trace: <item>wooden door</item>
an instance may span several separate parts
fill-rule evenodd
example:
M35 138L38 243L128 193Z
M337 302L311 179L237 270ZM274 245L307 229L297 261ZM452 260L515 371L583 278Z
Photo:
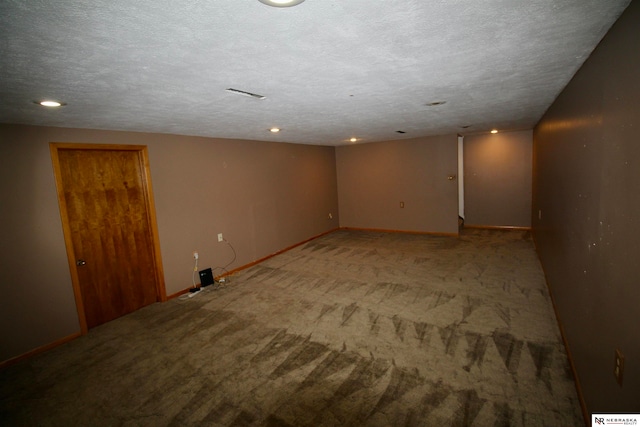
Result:
M51 144L67 250L81 326L83 331L122 316L157 301L166 299L161 270L156 228L151 194L146 147L63 144Z

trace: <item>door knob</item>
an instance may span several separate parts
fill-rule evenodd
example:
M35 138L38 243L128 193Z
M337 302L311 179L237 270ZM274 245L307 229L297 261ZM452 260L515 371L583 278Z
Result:
M86 261L82 259L78 259L76 262L76 265L79 266L84 266L86 263Z

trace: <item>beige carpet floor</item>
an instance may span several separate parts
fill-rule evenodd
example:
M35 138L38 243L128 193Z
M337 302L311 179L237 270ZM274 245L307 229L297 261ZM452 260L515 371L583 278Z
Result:
M0 371L0 425L183 426L546 426L584 426L575 388L542 272L528 232L464 230L459 238L406 234L340 230L316 239L238 273L224 287L210 287L198 296L155 304L92 330L88 335Z

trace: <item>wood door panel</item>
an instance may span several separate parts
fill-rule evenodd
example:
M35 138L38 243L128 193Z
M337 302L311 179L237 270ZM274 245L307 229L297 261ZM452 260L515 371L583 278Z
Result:
M86 265L77 267L77 275L85 311L86 321L89 328L119 317L158 300L153 241L150 225L146 191L142 173L143 165L138 151L124 150L81 150L65 149L58 151L61 178L75 258L85 260Z

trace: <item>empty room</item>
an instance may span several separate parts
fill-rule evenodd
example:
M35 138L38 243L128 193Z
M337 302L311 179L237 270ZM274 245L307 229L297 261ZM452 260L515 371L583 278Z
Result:
M179 426L588 426L640 422L640 230L636 216L640 209L640 4L638 0L427 1L299 0L192 1L180 4L152 1L11 1L0 2L0 261L0 424L9 426L64 425Z

